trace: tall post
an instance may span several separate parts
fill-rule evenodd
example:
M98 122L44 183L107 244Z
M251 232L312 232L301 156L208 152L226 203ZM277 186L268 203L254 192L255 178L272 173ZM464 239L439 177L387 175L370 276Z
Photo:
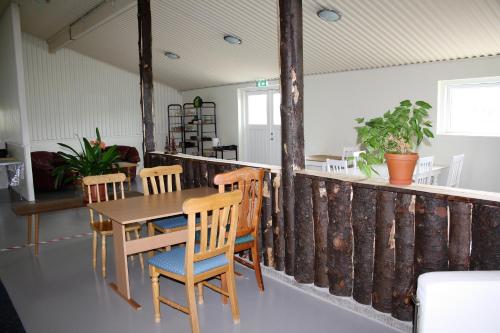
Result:
M285 272L289 275L294 275L295 248L294 225L294 210L295 198L293 174L295 170L303 169L305 165L304 150L303 105L303 47L302 24L302 0L279 0L280 44L280 67L281 89L281 123L282 145L282 176L285 237Z
M154 151L155 147L154 138L153 98L153 86L152 63L152 49L151 16L150 0L138 0L138 25L139 37L138 41L139 57L140 88L141 94L140 104L141 104L143 140L143 153Z

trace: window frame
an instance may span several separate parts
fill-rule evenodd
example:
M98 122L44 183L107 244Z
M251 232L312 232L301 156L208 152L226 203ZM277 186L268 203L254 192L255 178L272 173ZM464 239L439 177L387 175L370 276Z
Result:
M453 130L450 125L450 115L451 111L450 96L449 92L452 87L471 85L479 86L484 85L489 85L496 82L500 87L500 76L492 76L490 77L484 77L449 80L442 80L438 81L438 99L437 122L437 135L456 136L487 137L500 137L500 128L497 133L493 133L462 132L454 131Z

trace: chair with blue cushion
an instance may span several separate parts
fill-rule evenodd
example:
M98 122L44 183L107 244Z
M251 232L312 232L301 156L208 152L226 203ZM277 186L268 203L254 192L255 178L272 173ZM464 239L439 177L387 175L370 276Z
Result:
M263 194L263 184L264 170L255 168L245 167L227 173L219 174L214 177L214 184L219 186L219 193L223 193L227 190L231 191L237 189L243 191L243 197L239 212L239 219L235 243L235 253L247 250L250 250L252 258L251 263L239 257L235 256L235 260L255 271L258 288L263 292L264 287L260 265L260 261L259 234Z
M182 190L181 185L180 176L183 171L182 166L178 165L174 165L170 166L161 166L150 168L145 168L141 170L140 175L142 182L144 195L158 194L162 193ZM153 236L156 232L165 233L185 229L187 226L187 218L183 215L171 217L151 221L148 221L148 232L149 236Z
M232 192L216 194L207 197L190 199L183 203L183 212L188 215L187 238L186 247L177 247L167 252L161 252L148 260L151 274L155 322L160 322L160 302L161 302L190 315L192 332L199 333L199 326L195 293L195 285L207 287L229 298L231 305L232 316L235 323L239 323L239 313L234 274L234 251L237 225L239 216L239 205L243 196L241 191L236 190ZM159 295L159 279L160 275L176 280L185 284L188 306L183 306ZM220 287L206 281L220 276L221 282ZM200 242L195 241L195 233L198 227L200 235ZM200 218L200 225L196 225L197 214Z

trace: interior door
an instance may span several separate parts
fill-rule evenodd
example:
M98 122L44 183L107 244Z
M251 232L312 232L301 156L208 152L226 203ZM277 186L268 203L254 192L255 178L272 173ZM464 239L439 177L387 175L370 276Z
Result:
M281 97L278 89L270 89L266 90L248 91L246 94L246 113L245 117L246 125L246 159L250 162L278 165L281 165L281 132L280 109Z

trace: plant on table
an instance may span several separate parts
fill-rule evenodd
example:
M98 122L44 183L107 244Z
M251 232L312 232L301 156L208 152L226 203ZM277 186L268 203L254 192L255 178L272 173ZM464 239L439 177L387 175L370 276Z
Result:
M355 118L356 122L362 126L356 127L358 139L366 151L360 154L358 165L361 171L368 176L371 176L373 172L378 173L372 166L383 163L386 159L389 168L390 182L396 184L410 184L414 169L418 156L415 151L425 138L433 138L434 136L431 130L432 124L428 118L431 107L427 102L422 101L418 101L413 104L410 100L404 100L392 110L387 111L382 117L378 117L365 121L365 118ZM406 175L399 175L405 177L401 180L398 174L399 171L403 171ZM393 168L395 159L397 165ZM408 172L410 177L408 183Z
M71 182L77 181L86 176L100 175L110 173L117 168L116 162L118 161L119 155L116 145L111 146L106 149L106 144L102 141L98 127L96 130L96 139L90 140L84 137L80 143L81 148L81 152L77 151L69 145L62 143L57 143L68 152L58 151L57 154L66 162L55 169L53 173L56 178L56 187L63 182Z

